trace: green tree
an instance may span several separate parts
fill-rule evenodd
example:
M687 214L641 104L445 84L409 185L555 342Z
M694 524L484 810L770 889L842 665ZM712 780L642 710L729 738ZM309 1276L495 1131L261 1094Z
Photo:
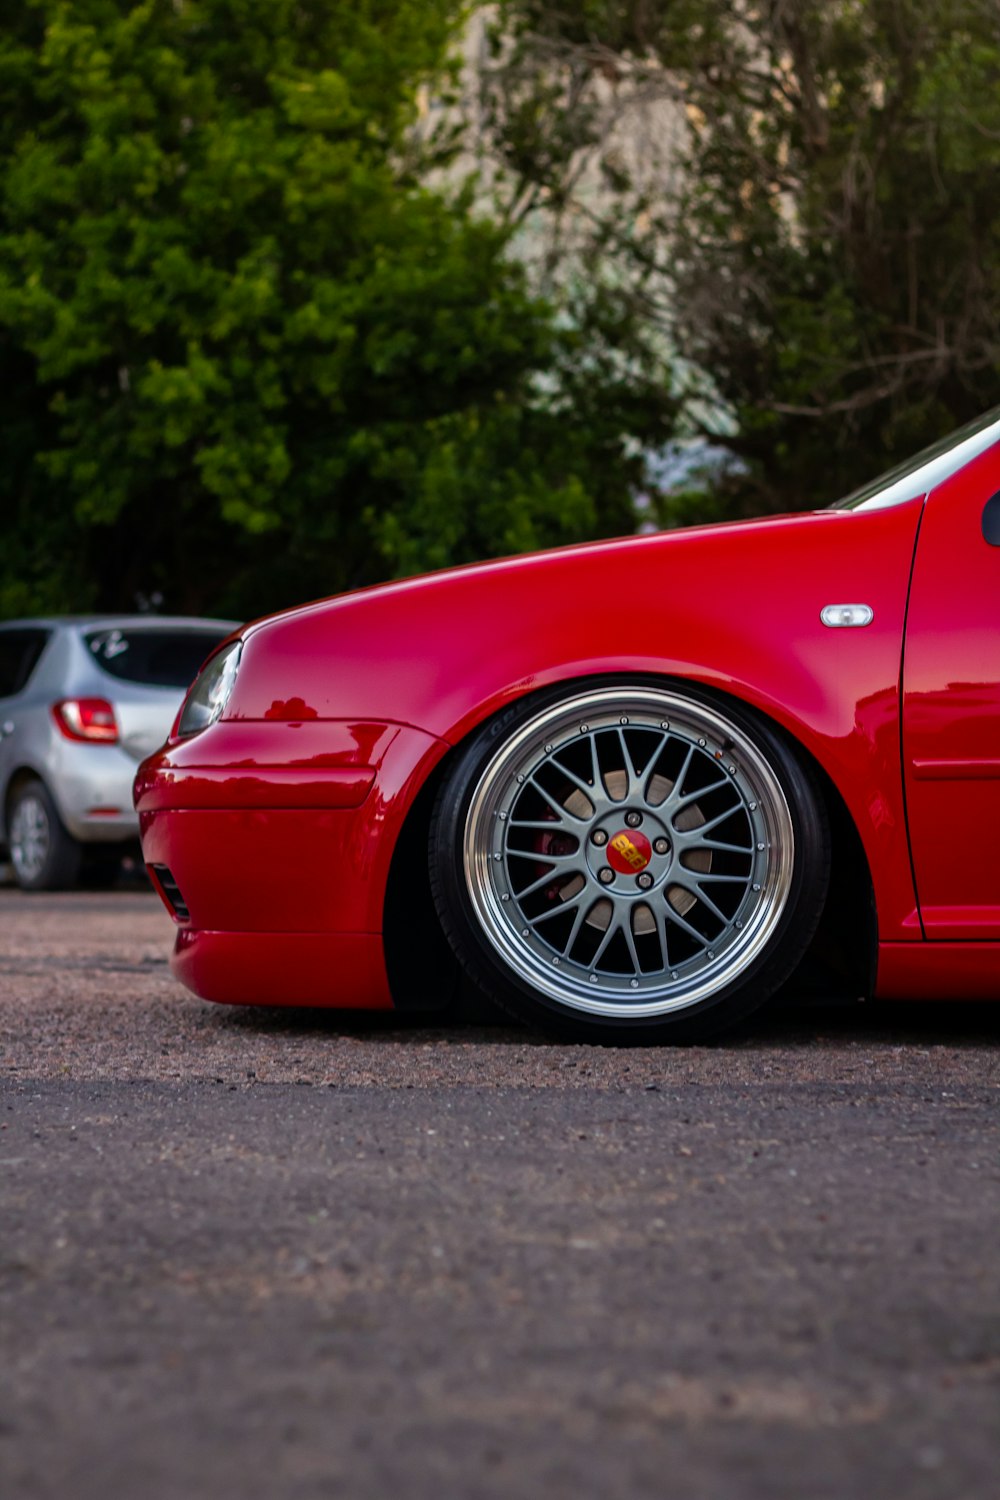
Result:
M575 6L506 0L497 27L494 65L486 81L493 147L515 177L518 202L544 203L564 220L580 217L581 160L603 177L604 196L584 202L590 254L614 263L680 362L689 429L725 445L740 462L703 483L688 500L721 513L790 509L831 499L1000 400L1000 4L995 0L583 0ZM626 142L652 99L676 126L672 148L652 172Z
M507 254L511 228L473 211L471 190L431 191L426 176L455 150L453 131L417 129L419 87L448 91L450 48L464 8L450 0L0 0L0 344L7 460L0 482L0 613L51 607L129 608L139 594L162 593L168 608L249 614L402 571L628 528L639 461L627 435L667 433L674 407L655 382L623 382L619 371L643 337L627 307L587 333L529 290L523 269Z

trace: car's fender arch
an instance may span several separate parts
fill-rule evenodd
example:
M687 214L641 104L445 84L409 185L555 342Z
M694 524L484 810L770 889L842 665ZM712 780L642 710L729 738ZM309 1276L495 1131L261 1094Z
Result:
M824 767L788 727L755 703L697 679L648 672L626 674L630 683L651 685L682 694L691 687L724 709L741 710L750 723L760 718L772 734L779 735L807 769L823 800L831 831L830 885L824 913L812 942L796 972L795 984L812 998L856 998L873 992L877 964L878 930L872 873L860 834L845 801ZM566 694L622 682L622 673L589 672L569 677L555 676L523 693L502 693L491 714L476 715L460 736L449 737L449 749L436 761L414 794L402 820L388 876L382 919L387 961L396 1003L403 1009L426 1009L431 996L451 998L458 983L458 971L439 931L425 883L428 832L433 803L466 742L492 719L500 739L506 718L532 698L549 699L553 688L562 688Z

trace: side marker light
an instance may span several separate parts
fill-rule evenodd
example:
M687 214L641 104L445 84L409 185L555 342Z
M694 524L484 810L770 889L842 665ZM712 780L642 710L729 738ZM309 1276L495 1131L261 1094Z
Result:
M858 628L866 626L872 622L874 615L873 609L867 604L829 604L820 611L820 619L825 626L832 628Z

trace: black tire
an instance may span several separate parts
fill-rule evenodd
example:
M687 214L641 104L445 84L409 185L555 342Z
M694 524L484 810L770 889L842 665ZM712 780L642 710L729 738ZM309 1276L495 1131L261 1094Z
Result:
M825 808L812 776L785 737L748 710L703 689L654 681L601 679L534 695L493 718L461 750L432 812L429 853L431 886L442 927L460 961L481 990L517 1018L581 1040L612 1043L703 1042L751 1014L791 975L814 934L829 885L830 842Z
M48 891L72 888L76 884L80 870L83 851L82 845L70 835L61 821L50 793L41 780L32 777L16 787L10 798L7 813L8 844L16 883L25 891Z

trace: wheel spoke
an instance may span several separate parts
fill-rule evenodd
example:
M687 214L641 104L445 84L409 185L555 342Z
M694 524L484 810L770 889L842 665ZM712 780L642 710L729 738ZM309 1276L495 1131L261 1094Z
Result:
M677 871L671 877L671 883L690 893L716 916L726 927L730 920L700 887L697 876L692 872L685 872Z
M666 917L697 941L699 948L703 949L707 946L704 934L687 922L668 901L665 908Z
M571 817L575 822L582 823L588 822L591 815L580 817L571 812L542 787L536 776L531 776L529 785L544 799L557 815L560 821Z
M661 969L669 968L669 963L665 930L662 923L658 920L655 912L647 906L654 923L653 932L648 936L655 937L660 954L660 965Z
M653 915L656 923L657 936L661 946L664 970L670 970L672 966L670 952L670 938L665 915L662 911L658 913L654 911Z
M669 801L668 804L671 817L688 806L699 801L707 795L731 784L728 778L723 779L700 788L696 791ZM738 804L734 801L734 806Z
M641 971L641 965L636 947L635 940L630 918L626 916L620 923L620 925L633 966L635 975L639 975Z
M591 762L594 791L600 790L604 795L603 801L607 803L606 789L603 783L597 751L596 735L590 733L588 740Z
M626 741L624 729L618 728L618 738L624 761L624 766L628 780L627 799L630 800L642 791L641 780L637 771Z
M746 845L739 845L708 839L702 841L690 840L687 846L690 849L696 849L703 848L708 851L737 853L749 857L753 854L752 848ZM694 833L701 833L703 829L695 829Z
M529 927L537 928L542 924L577 908L578 919L582 920L579 915L584 900L591 893L584 889L575 896L549 909L534 917L525 917Z
M524 888L515 892L515 899L520 903L533 894L565 876L567 872L549 869L546 873Z
M574 921L569 934L561 949L562 956L571 957L573 949L587 916L593 905L593 892L585 888L577 897L572 898L541 918L537 918L529 925L537 928L539 923L555 915L560 915L575 908Z
M507 827L552 833L563 827L568 828L569 824L568 819L564 818L556 820L530 820L517 818L512 815ZM573 836L577 836L574 831Z
M604 770L601 766L601 759L598 747L598 738L596 734L591 736L592 760L596 770L597 782L603 796L603 808L619 806L620 802L611 795Z
M692 743L688 748L684 761L674 781L672 790L665 803L665 808L670 809L673 805L674 795L679 799L695 753L695 747Z
M590 959L589 968L595 970L606 952L619 928L620 918L617 911L613 911L607 928L598 945L597 949Z
M643 775L643 781L641 791L643 801L649 806L663 807L664 803L656 804L650 803L650 790L654 777L658 774L656 768L665 747L670 737L668 733L660 733L659 743L656 749L648 758Z
M565 853L554 853L526 850L520 850L508 847L506 853L508 858L515 858L553 865L564 865L569 862L575 861L580 862L581 850Z
M702 824L690 830L679 830L674 827L674 833L678 843L683 842L685 847L698 846L704 839L704 835L731 818L738 809L736 804Z
M554 754L551 761L558 769L559 773L564 776L588 799L596 812L597 808L595 802L595 787L567 767Z
M583 900L583 896L589 896L593 893L586 891L581 893L581 897L575 917L573 925L563 952L571 957L573 948L579 936L587 916L592 908L591 902Z

